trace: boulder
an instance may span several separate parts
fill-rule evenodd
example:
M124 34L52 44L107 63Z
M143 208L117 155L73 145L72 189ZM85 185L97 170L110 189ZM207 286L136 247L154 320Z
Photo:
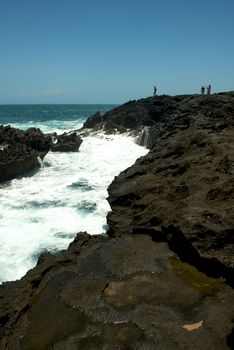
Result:
M51 146L51 150L54 152L75 152L79 150L79 148L83 141L80 136L75 133L77 132L73 132L67 133L66 132L60 135L54 134L53 135L53 142Z
M40 166L41 162L50 149L52 140L50 136L42 133L39 129L35 128L31 128L25 131L18 130L9 126L0 126L0 182L8 180L24 174Z

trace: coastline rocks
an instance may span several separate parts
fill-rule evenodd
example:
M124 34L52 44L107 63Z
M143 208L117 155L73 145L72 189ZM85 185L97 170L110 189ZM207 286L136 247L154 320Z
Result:
M91 236L86 233L79 233L67 250L56 254L46 253L39 258L37 266L31 270L19 281L3 283L0 287L0 350L42 350L46 349L63 350L114 350L153 350L157 349L174 350L233 349L234 311L233 270L234 266L233 253L234 217L233 211L234 189L234 92L207 96L194 95L176 96L160 96L130 102L109 112L110 119L99 122L92 124L94 130L103 129L106 133L131 129L136 136L144 126L149 128L140 141L152 150L147 155L137 160L135 164L116 177L108 189L111 211L106 219L109 226L108 236Z
M234 265L233 245L234 241L234 215L232 210L234 198L234 94L226 94L210 99L210 108L206 113L191 117L185 128L184 116L171 118L167 123L161 122L155 127L156 133L155 144L151 151L146 156L141 158L131 167L120 174L109 187L109 202L112 210L108 215L107 220L110 235L115 237L131 233L148 234L156 241L168 241L170 246L182 259L191 263L208 274L216 277L223 276L233 287ZM220 109L220 113L216 115L212 106L216 102L219 107L222 100L224 110ZM227 113L226 105L227 100L229 105ZM192 102L196 102L195 96ZM205 107L208 102L204 101Z
M231 306L234 298L234 291L224 283L208 277L198 271L193 267L180 261L168 248L166 243L153 243L150 237L139 235L111 239L103 236L90 236L85 233L79 233L73 243L71 243L68 250L55 255L46 254L36 268L29 271L24 278L16 282L3 284L0 288L0 307L1 311L0 324L0 350L41 350L45 349L66 350L78 349L82 350L115 349L124 350L129 349L136 350L143 349L154 350L158 348L176 350L181 349L202 350L208 348L223 350L229 348L233 313Z
M22 175L40 166L40 163L43 159L50 149L51 145L51 137L42 133L39 129L35 128L30 128L26 131L22 131L8 126L0 126L0 182Z
M83 127L84 128L93 128L103 120L103 118L100 113L101 112L97 112L93 115L92 115L84 122Z
M234 92L228 92L209 95L183 95L173 96L163 95L130 101L106 113L102 116L98 113L90 117L84 125L81 131L86 128L92 128L92 131L102 130L107 134L119 132L120 133L130 132L134 136L139 136L142 130L146 127L147 133L150 137L144 137L144 146L150 149L158 142L157 139L160 138L160 142L173 135L174 131L178 129L185 130L198 119L201 119L201 125L204 118L206 124L208 119L217 123L217 128L222 128L225 123L225 119L231 117L234 112L234 107L233 102L234 96ZM142 146L142 134L138 139Z
M79 150L79 148L83 141L80 136L75 133L77 132L73 132L67 133L66 132L58 136L56 133L55 133L51 135L52 137L53 142L51 146L51 150L54 152L75 152Z
M152 147L155 143L155 136L154 131L152 126L152 128L148 126L144 126L136 140L136 143L141 146L143 146L147 148L151 149Z
M129 129L133 130L134 129L137 133L144 125L147 126L151 125L154 123L151 117L152 109L153 111L154 102L151 98L147 98L136 101L134 100L126 103L106 113L102 117L98 118L90 117L92 123L91 127L95 130L102 130L109 134L118 132L123 133L129 130ZM90 123L85 123L82 129L89 127Z
M34 128L30 128L24 131L7 126L0 126L0 182L6 181L27 173L39 167L46 154L51 150L55 152L73 152L78 151L82 141L81 137L74 132L64 133L60 135L54 134L43 134L40 129Z

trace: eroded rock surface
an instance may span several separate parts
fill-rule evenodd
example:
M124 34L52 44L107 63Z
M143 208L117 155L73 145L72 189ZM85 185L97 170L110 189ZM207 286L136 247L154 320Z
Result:
M18 282L4 284L0 289L1 327L0 333L1 349L34 350L50 349L63 350L81 349L90 350L107 349L111 350L116 349L124 350L129 349L202 349L206 348L217 349L228 349L227 335L231 333L232 326L234 291L223 282L210 278L199 272L193 267L180 261L169 249L166 243L153 243L149 236L139 235L111 239L101 236L95 237L80 233L67 251L54 255L48 254L42 257L39 265Z
M159 122L155 128L156 135L154 145L148 155L136 161L135 165L120 174L109 187L109 200L112 210L108 216L109 234L113 236L119 236L130 233L142 233L149 234L156 241L169 241L172 249L183 258L209 273L215 276L224 275L233 285L234 275L233 271L234 265L233 245L234 241L234 214L232 210L234 203L234 113L232 108L234 104L234 96L230 95L218 95L218 99L212 96L209 111L206 99L203 104L208 108L206 114L201 112L195 118L191 114L187 127L181 129L180 116L172 117L167 123ZM212 107L216 102L219 107L224 96L223 105L224 110L220 109L220 113L215 114ZM229 113L224 114L227 108L226 99L228 99ZM199 104L202 96L197 97Z

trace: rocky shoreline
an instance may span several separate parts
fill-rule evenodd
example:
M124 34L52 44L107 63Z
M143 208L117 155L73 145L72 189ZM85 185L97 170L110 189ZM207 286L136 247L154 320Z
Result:
M234 195L234 92L209 95L159 96L129 102L103 115L96 114L88 119L80 133L90 130L94 131L103 130L107 133L127 132L137 136L141 130L147 134L138 141L150 148L150 152L116 177L108 189L111 210L107 218L109 229L106 236L91 236L86 233L79 233L67 250L54 255L48 253L41 256L36 267L30 271L19 281L4 283L0 288L0 349L40 350L45 349L127 350L182 349L233 349L234 292L232 288L234 277L233 243L234 223L233 209Z
M231 342L234 291L222 281L207 277L188 264L181 262L170 250L167 243L154 243L148 235L131 235L119 238L110 238L102 236L90 236L85 233L79 233L76 239L70 246L68 250L55 255L48 253L40 258L37 267L27 273L25 277L18 281L4 284L0 289L1 325L1 349L143 349L203 349L209 347L215 349L228 349Z
M82 141L81 137L74 132L67 134L66 132L58 136L55 132L53 135L41 133L43 132L39 129L35 128L30 128L25 131L13 128L9 126L0 126L0 183L29 173L40 167L42 161L46 155L50 150L54 152L71 152L78 151Z

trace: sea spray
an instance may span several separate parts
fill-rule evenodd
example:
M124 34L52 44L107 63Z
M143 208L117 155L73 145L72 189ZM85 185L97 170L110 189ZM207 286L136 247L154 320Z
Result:
M138 157L147 153L146 149L135 144L133 139L118 135L109 136L101 135L85 137L79 152L63 153L49 153L46 157L37 173L32 176L26 176L19 179L15 179L1 186L0 195L0 248L1 252L0 259L1 268L0 281L14 280L21 277L36 264L38 256L44 251L54 251L66 248L78 231L86 231L92 234L100 234L106 232L106 215L110 208L106 199L108 186L116 175L121 171L133 164Z

